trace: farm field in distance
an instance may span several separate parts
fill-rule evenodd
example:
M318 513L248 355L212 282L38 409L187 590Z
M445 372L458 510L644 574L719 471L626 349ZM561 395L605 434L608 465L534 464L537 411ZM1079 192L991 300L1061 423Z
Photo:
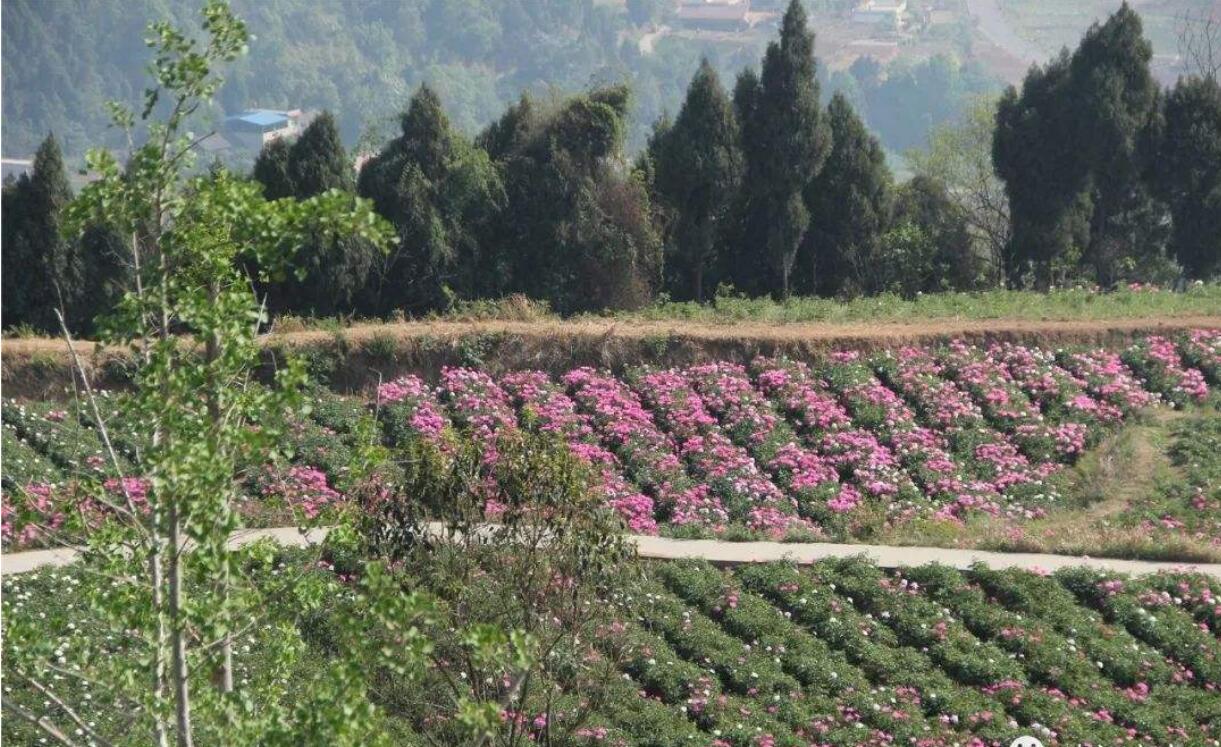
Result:
M1201 329L1168 337L1149 335L1121 348L951 343L836 351L803 359L760 355L743 363L724 360L670 367L630 365L617 372L580 365L556 373L443 365L433 383L415 374L398 377L351 397L318 389L310 395L312 411L290 426L285 450L292 460L284 465L247 465L242 508L248 524L270 526L344 510L348 464L364 439L395 449L417 439L440 445L470 439L494 455L497 438L521 430L548 433L591 469L595 488L634 533L689 537L910 544L1212 562L1221 558L1221 497L1217 493L1218 419L1215 389L1221 367L1221 331ZM100 510L70 511L93 491L113 493L142 483L140 474L102 480L107 465L92 414L80 401L4 401L5 543L11 547L44 545L63 526L102 520ZM137 428L115 420L107 423L121 457L133 460L142 448ZM122 392L101 400L116 413Z

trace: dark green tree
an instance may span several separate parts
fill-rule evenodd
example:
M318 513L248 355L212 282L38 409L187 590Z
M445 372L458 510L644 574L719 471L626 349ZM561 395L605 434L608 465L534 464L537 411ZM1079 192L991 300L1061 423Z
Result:
M357 236L320 236L317 241L308 243L296 252L286 275L263 287L272 311L330 316L339 314L376 311L362 294L380 253L371 243ZM306 200L333 189L350 193L353 188L352 169L333 116L325 110L314 119L293 143L278 139L265 145L254 167L253 178L262 184L265 197L269 199L291 198Z
M496 161L503 176L508 204L488 237L504 275L509 278L507 289L547 300L561 312L638 306L647 302L661 282L661 244L654 225L654 217L642 174L622 174L624 128L628 109L628 88L613 85L568 99L545 111L511 112L497 124L497 132L515 131ZM488 130L482 139L487 142L494 131ZM513 116L513 127L502 126Z
M896 190L891 223L894 227L913 227L928 243L928 251L917 252L915 258L886 253L896 245L884 243L877 264L886 267L891 276L898 279L891 284L906 293L975 290L987 282L987 258L977 251L966 212L952 198L945 184L939 180L925 176L916 176Z
M451 293L466 299L485 294L499 278L479 242L504 200L502 183L486 152L465 139L452 128L436 93L426 86L419 87L402 118L400 135L363 167L358 182L358 193L373 200L376 210L396 227L400 241L374 271L370 292L380 313L398 309L417 312L445 307Z
M664 204L670 217L668 236L668 264L674 263L685 278L682 293L698 301L704 300L705 274L718 264L716 254L723 225L736 192L741 167L737 128L732 105L713 67L705 57L689 86L684 104L672 127L659 132L650 144L648 155L654 167L653 186L658 202Z
M79 322L74 316L76 295L80 292L82 273L78 248L61 234L61 213L73 197L59 145L53 135L49 135L38 148L31 172L18 178L14 184L5 187L3 232L2 238L4 274L3 323L7 328L26 323L41 331L54 334L60 330L55 311L63 310L70 324L75 328Z
M882 148L853 110L846 97L838 93L832 97L827 110L827 118L832 136L832 148L822 170L806 187L805 200L810 210L810 226L803 245L803 264L808 269L809 291L829 295L861 292L869 289L870 261L876 253L878 239L886 229L889 219L892 179Z
M742 148L745 158L741 233L737 242L745 240L762 247L771 276L769 286L783 297L789 296L792 270L808 225L809 213L803 195L810 180L817 176L830 149L830 131L822 117L814 56L814 35L808 27L806 13L800 0L792 0L783 18L779 40L768 45L756 90L750 90L751 76L740 76L735 92L735 104L741 117ZM737 252L751 251L739 242Z
M353 187L352 168L346 153L334 118L329 111L323 111L309 124L301 135L291 146L288 161L288 172L294 195L300 199L306 199L331 189L350 191Z
M1171 246L1175 257L1189 278L1207 278L1221 271L1221 89L1216 78L1193 77L1180 80L1165 97L1161 120L1155 136L1156 157L1153 162L1152 180L1156 194L1169 206L1173 219Z
M1143 178L1151 153L1141 147L1146 129L1154 122L1157 113L1159 89L1151 74L1152 44L1144 37L1140 16L1126 2L1110 18L1088 30L1072 58L1070 69L1070 99L1061 103L1071 112L1074 131L1069 139L1085 161L1091 184L1090 235L1084 259L1092 266L1097 281L1106 287L1114 283L1127 267L1161 253L1165 240L1163 208L1155 203Z
M112 312L131 286L134 272L128 239L110 225L94 224L85 229L79 239L78 250L84 279L75 297L72 317L80 333L93 337L99 330L101 317Z
M252 177L262 185L264 194L267 199L279 199L296 195L296 190L290 175L291 146L284 138L278 138L264 145L254 164Z
M1074 54L1065 53L1044 68L1032 68L1019 92L1011 88L999 103L994 141L994 164L1010 199L1014 233L1003 263L1010 284L1018 284L1031 269L1036 284L1043 286L1067 277L1084 263L1095 281L1106 285L1165 266L1164 249L1167 222L1164 208L1153 199L1145 177L1151 156L1149 130L1156 121L1158 89L1150 73L1151 45L1143 36L1140 17L1126 3L1103 23L1090 27Z
M1011 86L998 103L993 141L993 161L997 175L1002 179L1009 202L1012 224L1012 237L1000 260L1009 287L1019 287L1030 274L1040 288L1051 284L1053 267L1088 242L1089 186L1088 171L1083 154L1074 144L1074 112L1067 102L1071 100L1070 57L1066 51L1043 68L1033 67L1025 77L1020 92Z

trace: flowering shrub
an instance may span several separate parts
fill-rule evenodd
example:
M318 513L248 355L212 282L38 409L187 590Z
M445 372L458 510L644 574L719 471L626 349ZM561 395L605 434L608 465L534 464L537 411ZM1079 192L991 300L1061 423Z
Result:
M1145 383L1148 389L1163 395L1178 408L1192 402L1202 402L1208 397L1208 387L1203 374L1198 370L1185 367L1173 342L1161 336L1151 336L1127 348L1121 358Z
M539 371L512 372L498 379L470 368L445 368L436 387L410 375L380 385L371 403L317 391L309 417L289 424L281 444L295 465L323 472L329 490L353 491L351 466L369 443L369 413L376 413L384 446L402 450L418 440L452 454L462 440L475 441L482 455L488 517L500 515L494 474L502 438L526 429L554 435L594 474L594 489L635 533L740 538L865 537L923 517L962 523L979 513L1020 521L1042 517L1060 499L1061 467L1133 412L1167 398L1194 403L1205 393L1201 375L1216 359L1219 333L1203 329L1178 339L1182 357L1167 340L1152 336L1124 353L1139 378L1117 354L1101 350L1052 352L1015 344L997 344L981 350L958 342L937 351L910 346L866 356L849 350L808 363L759 357L748 366L720 361L682 369L634 371L625 379L588 368L573 369L556 380ZM75 480L98 481L113 476L90 413L75 405L4 403L2 486L14 505L5 508L8 526L16 526L21 490L44 483L69 496ZM1115 516L1115 525L1130 532L1200 544L1221 542L1214 477L1196 475L1186 486L1168 484ZM140 450L140 424L111 421L117 394L99 400L124 474ZM273 520L259 511L258 465L246 465L247 488L254 497L242 510L257 521ZM1183 459L1182 466L1216 462L1204 451ZM1215 441L1203 430L1194 437L1201 446Z
M294 515L298 514L309 520L313 520L326 509L341 502L342 498L341 494L329 485L326 473L316 468L305 466L292 466L287 469L270 471L262 479L261 493L264 497L281 502L293 511Z
M621 459L632 479L651 493L657 504L658 517L680 527L708 528L716 531L724 528L729 517L719 499L710 495L706 486L697 485L686 473L673 440L659 430L635 393L621 381L588 368L579 368L565 374L561 380L583 412L589 414L591 424L601 441Z
M624 520L629 530L637 534L657 534L653 500L630 483L622 474L620 463L615 455L598 444L590 416L578 411L574 401L544 373L536 371L509 373L500 382L521 412L523 421L536 424L540 431L558 434L565 440L573 454L593 469L598 479L598 489L602 492L607 504L614 508Z
M1057 354L1059 361L1068 371L1084 382L1088 392L1100 401L1104 401L1120 409L1125 416L1156 402L1159 397L1144 390L1141 384L1125 366L1119 355L1105 350L1098 349L1089 351Z
M969 393L991 423L1012 437L1016 445L1035 463L1050 463L1058 457L1067 459L1080 452L1080 429L1074 428L1071 435L1065 436L1057 427L1047 424L1043 415L1017 384L1008 370L978 350L955 340L941 354L946 373Z
M780 538L791 528L801 527L801 520L795 516L797 504L764 475L748 452L735 444L720 430L717 419L706 408L702 398L678 371L643 372L637 378L636 387L643 401L650 406L661 424L667 427L679 443L679 449L695 475L707 484L710 491L721 500L731 518L747 525L750 529Z
M952 381L945 378L945 366L926 350L910 347L875 356L874 363L879 375L910 403L920 421L945 440L951 454L961 462L964 478L982 481L992 492L1003 495L1016 506L1054 499L1055 492L1045 482L1045 476L1058 469L1053 462L1035 466L1015 447L1009 437L992 426L969 394ZM961 515L965 501L956 501L947 507L946 512L955 516Z
M1180 338L1178 347L1184 363L1202 372L1212 386L1221 386L1221 330L1213 329L1201 329L1188 332Z
M825 525L833 524L837 515L851 509L859 501L859 497L845 505L842 497L847 486L841 486L836 468L813 450L800 443L796 433L776 409L775 405L754 387L745 369L738 364L714 363L689 369L687 375L708 409L718 417L727 435L738 445L746 449L785 492L796 500L799 514Z
M828 363L823 369L824 377L848 405L857 422L869 428L880 436L884 444L894 452L926 496L933 504L940 505L936 515L942 518L956 518L971 510L979 510L994 514L1001 513L999 493L986 481L970 479L947 451L945 439L931 429L919 424L915 414L898 394L886 387L863 361L856 357L839 356L839 360ZM921 508L910 502L905 508L899 500L891 503L891 511L904 508L913 513Z
M1114 405L1097 399L1087 391L1085 382L1057 364L1053 351L1036 349L1014 344L1001 344L988 349L989 358L1004 366L1020 386L1053 422L1081 424L1089 431L1089 443L1094 443L1101 436L1103 427L1121 421L1124 413Z

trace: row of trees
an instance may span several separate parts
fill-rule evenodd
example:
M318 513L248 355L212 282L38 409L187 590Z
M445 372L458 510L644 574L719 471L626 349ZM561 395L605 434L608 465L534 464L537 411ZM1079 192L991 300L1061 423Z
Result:
M996 104L980 103L958 127L940 129L910 160L916 177L897 185L879 143L841 92L822 105L811 33L802 4L792 1L758 71L745 69L728 93L711 63L700 64L676 118L659 120L644 152L631 164L623 149L630 97L626 86L601 87L571 98L541 100L525 95L473 139L452 125L435 91L421 86L401 118L399 132L355 174L334 117L324 111L295 142L274 141L263 150L252 172L267 198L304 201L334 189L368 198L400 238L387 253L356 237L320 238L298 254L294 272L268 276L258 285L276 312L377 315L445 309L457 299L493 298L516 292L547 301L560 312L639 307L661 293L701 301L723 283L750 294L858 295L890 291L904 294L995 286L1042 287L1057 283L1204 278L1216 272L1221 251L1221 92L1214 72L1186 78L1164 93L1149 75L1150 50L1136 13L1126 6L1087 33L1078 49L1036 69ZM72 198L54 140L43 145L33 174L5 188L4 263L28 269L29 277L5 273L5 326L25 323L47 330L53 320L37 306L47 298L60 299L80 328L109 303L125 271L115 234L99 226L75 242L59 238L56 214Z
M1189 277L1203 277L1215 272L1221 259L1221 93L1214 69L1181 79L1174 88L1164 93L1150 75L1151 45L1143 36L1140 16L1125 3L1111 18L1089 30L1076 50L1030 71L1020 88L1009 88L998 105L993 146L994 168L1004 183L1011 208L1012 237L1001 261L1008 281L1016 284L1030 267L1037 285L1046 285L1084 264L1100 284L1108 285L1141 268L1149 272L1173 257Z

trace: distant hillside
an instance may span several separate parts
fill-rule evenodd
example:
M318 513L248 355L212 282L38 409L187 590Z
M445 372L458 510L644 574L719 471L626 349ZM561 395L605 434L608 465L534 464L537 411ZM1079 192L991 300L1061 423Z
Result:
M254 37L249 54L232 67L214 109L200 114L200 130L214 125L223 115L251 107L332 110L349 145L364 135L378 142L393 133L411 91L424 81L437 89L454 123L472 133L500 114L523 90L572 92L595 83L628 81L633 90L633 114L628 139L630 150L642 146L654 122L665 110L675 114L701 55L707 55L728 82L746 65L757 63L775 24L764 19L750 31L726 33L671 33L677 26L672 0L612 2L605 0L232 0L233 8L246 20ZM143 89L146 51L140 43L148 20L193 21L203 0L5 0L3 18L3 145L6 157L28 157L48 132L54 132L72 164L92 145L123 146L118 133L108 129L105 101L137 102ZM942 60L923 71L905 56L896 62L896 84L873 91L845 69L832 74L823 66L824 92L846 91L890 150L899 151L923 140L924 128L956 113L961 98L992 85L981 71ZM842 0L812 0L820 55L837 50ZM752 7L762 10L779 4L757 0Z

